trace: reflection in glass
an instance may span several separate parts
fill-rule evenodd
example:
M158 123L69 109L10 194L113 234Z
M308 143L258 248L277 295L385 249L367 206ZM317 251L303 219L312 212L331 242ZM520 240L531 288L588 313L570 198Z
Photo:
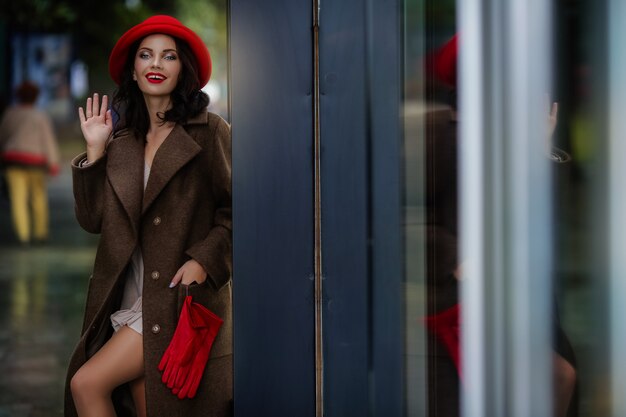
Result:
M456 2L428 2L406 1L404 11L404 93L403 112L404 136L405 236L406 365L407 416L460 416L460 392L465 382L460 344L461 304L459 292L466 260L459 257L461 209L459 205L460 164L463 157L459 137L464 116L457 113L459 36L456 32ZM561 319L561 308L564 289L557 286L553 292L550 280L545 280L539 287L531 283L527 286L544 292L536 297L536 305L550 328L551 352L543 352L544 357L551 367L544 370L543 384L554 387L549 400L555 416L579 416L578 367L573 348ZM519 140L520 134L506 136L518 120L497 120L493 126L499 126L503 134L488 152L501 155L501 164L522 163L552 165L545 171L537 171L544 184L550 184L549 171L559 185L569 181L566 177L572 157L567 147L563 148L558 131L551 150L534 144L550 143L548 138L533 137L530 155L505 153L507 150L526 149L505 141ZM494 340L484 340L483 352L498 377L486 379L499 386L485 388L498 397L498 410L510 410L516 403L510 399L517 396L513 387L531 380L513 374L513 369L503 369L513 362L516 370L537 365L511 357L525 349L513 345L517 334L489 334ZM488 311L500 311L501 317L487 317L499 326L520 325L519 309L508 299L519 286L505 281L520 278L521 271L505 272L524 259L534 259L535 251L528 258L521 254L522 246L505 241L506 246L491 256L504 258L499 278L504 283L484 290L503 295L497 306L491 306ZM503 234L500 239L516 240L515 227L507 224L521 214L504 211L501 221L504 229L490 231ZM557 208L561 189L557 186L548 202L542 201L542 191L536 192L540 203ZM502 199L503 208L516 199L507 196L507 190L496 190L486 198ZM563 231L558 214L552 229L546 232L548 237L556 239ZM527 215L533 228L542 223L544 216L540 209ZM500 57L503 65L495 72L511 70L505 64L514 60L506 54ZM493 343L502 343L498 349L505 357L489 357ZM515 181L506 178L492 183L505 188ZM541 299L552 299L550 308L544 310ZM504 90L495 92L489 99L500 100ZM515 101L517 97L504 97L503 103ZM526 105L520 96L515 108ZM543 160L532 159L544 150ZM545 124L551 118L546 107ZM505 79L513 79L512 72L505 75ZM523 270L534 271L532 264ZM504 257L520 257L513 261ZM516 172L512 168L501 172Z

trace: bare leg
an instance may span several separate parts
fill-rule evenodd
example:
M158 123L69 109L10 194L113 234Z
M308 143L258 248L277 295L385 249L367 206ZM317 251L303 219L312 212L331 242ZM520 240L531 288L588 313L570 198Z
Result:
M122 384L142 377L144 373L143 356L143 344L142 335L125 326L113 335L109 341L90 359L81 367L73 377L71 383L71 390L79 417L114 417L115 413L111 398L112 390Z
M146 417L146 412L145 389L145 377L143 376L129 383L134 402L137 415L137 417Z
M553 368L554 400L554 417L565 417L573 395L576 379L576 371L570 363L557 353L553 353Z

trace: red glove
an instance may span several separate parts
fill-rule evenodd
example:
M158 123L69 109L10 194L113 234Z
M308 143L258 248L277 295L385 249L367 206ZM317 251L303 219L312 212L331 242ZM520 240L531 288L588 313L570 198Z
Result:
M162 382L167 384L168 388L172 388L180 370L182 361L188 362L191 356L189 352L191 349L190 345L194 337L194 332L189 321L189 305L191 302L191 297L187 297L184 302L176 329L172 339L163 356L158 366L159 371L164 371L162 378Z
M162 380L180 399L194 397L208 360L213 342L224 321L202 305L192 302L191 296L186 296L178 324L171 342L166 351L159 365L159 370L165 370Z
M462 368L460 350L460 304L457 304L443 311L433 315L427 316L424 320L426 326L439 340L443 344L454 363L460 378L462 379Z
M172 391L181 399L186 398L193 398L196 394L201 378L207 363L214 340L223 322L223 320L200 304L193 303L190 309L190 313L192 325L198 330L198 336L194 340L194 346L193 351L195 354L192 361L184 364L175 385L175 387Z

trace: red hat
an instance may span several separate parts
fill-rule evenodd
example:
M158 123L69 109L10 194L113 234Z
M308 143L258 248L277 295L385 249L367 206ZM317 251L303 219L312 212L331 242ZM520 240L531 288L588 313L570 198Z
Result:
M206 46L200 37L190 29L182 24L179 20L167 15L156 15L131 28L120 37L112 51L109 60L109 72L112 79L119 85L121 81L124 68L130 46L138 40L152 34L166 34L180 39L188 44L195 57L198 75L201 86L204 86L209 80L211 74L212 66L210 55Z
M437 79L446 84L452 87L456 87L457 83L458 51L458 34L456 34L430 57L430 62L431 70Z

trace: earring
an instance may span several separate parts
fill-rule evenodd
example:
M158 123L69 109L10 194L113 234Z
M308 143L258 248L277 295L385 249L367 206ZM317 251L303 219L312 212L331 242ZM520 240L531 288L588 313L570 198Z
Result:
M137 77L135 73L133 71L133 73L132 77L134 81L137 81Z

